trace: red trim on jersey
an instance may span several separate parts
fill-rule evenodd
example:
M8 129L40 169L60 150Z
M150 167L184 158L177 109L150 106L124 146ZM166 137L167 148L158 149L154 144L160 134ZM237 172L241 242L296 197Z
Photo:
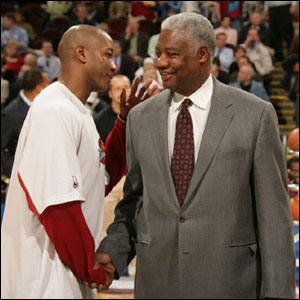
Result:
M23 181L19 172L18 173L18 179L21 186L26 196L28 206L31 211L38 217L40 217L40 215L37 210L34 204L33 203L29 193Z
M46 232L53 244L61 260L76 276L84 281L91 283L104 284L106 276L103 268L101 265L96 269L94 269L95 245L94 240L89 229L82 212L80 201L73 201L61 204L49 206L45 210L40 216L40 220L45 229Z
M106 170L109 174L110 178L109 184L105 186L105 195L108 195L112 189L120 180L126 173L127 169L126 154L126 122L122 121L118 117L115 122L114 126L107 138L105 143L106 163Z

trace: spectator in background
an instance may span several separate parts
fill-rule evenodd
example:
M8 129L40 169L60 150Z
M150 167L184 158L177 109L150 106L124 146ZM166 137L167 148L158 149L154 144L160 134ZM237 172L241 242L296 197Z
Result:
M218 57L214 57L213 60L211 68L211 74L217 78L220 81L225 84L228 84L229 80L228 79L228 74L220 69L220 61Z
M154 12L155 1L132 1L131 8L131 16L137 18L138 21L146 19L152 21L155 19L155 10Z
M19 136L21 129L29 108L37 95L48 85L48 75L39 69L35 68L27 71L23 76L22 83L23 88L15 99L1 111L1 161L2 173L6 178L10 178L16 149Z
M268 91L270 80L270 74L273 69L273 64L271 55L269 50L260 40L258 32L256 29L249 29L245 42L241 46L245 47L246 51L247 51L247 55L251 61L254 65L256 70L263 78L263 84L267 91Z
M17 78L22 65L23 65L24 61L23 57L20 56L19 51L18 44L14 40L10 40L6 45L4 50L6 61L6 68L13 71L14 72L14 76L15 80Z
M243 56L239 57L239 58L237 62L238 66L238 67L237 71L234 72L230 75L229 79L229 83L232 83L238 80L237 79L238 72L240 69L242 67L246 65L251 67L253 68L255 72L254 79L259 82L262 83L263 81L263 77L259 74L257 72L255 68L255 66L247 56Z
M68 15L72 7L73 3L72 1L47 1L46 6L46 11L50 16L50 20L51 20L57 17L64 17Z
M171 10L175 12L175 14L179 13L181 9L181 2L183 1L156 1L157 3L155 7L154 7L156 11L158 11L159 14L162 21L168 17L167 13Z
M51 77L49 77L49 82L52 82L58 78L60 73L60 59L56 56L53 53L53 46L52 42L48 40L44 40L42 43L41 51L42 49L43 54L37 58L37 62L38 66L46 67L50 69Z
M26 6L15 11L16 25L26 30L28 36L28 40L29 46L33 46L33 44L36 39L36 34L33 27L32 26L28 21L30 16L30 12Z
M4 79L1 71L1 111L4 106L9 96L9 86L10 84L8 80ZM2 71L4 64L5 66L5 56L3 55L1 55L1 69Z
M37 54L36 54L32 52L28 52L24 57L24 65L26 65L30 67L31 68L39 68L43 71L47 73L48 77L48 80L53 77L52 76L50 69L45 65L46 66L42 66L38 65L38 60L37 62L38 57ZM18 76L19 79L23 78L22 77L22 73L20 72Z
M245 56L246 56L246 49L240 46L236 46L234 50L234 60L230 66L229 69L229 78L234 72L238 72L239 68L238 65L238 61L240 57Z
M218 1L198 1L197 0L200 11L200 15L201 14L208 18L209 20L212 24L214 28L217 28L219 25L221 20L220 7L220 3L219 5Z
M109 6L108 13L109 19L115 19L122 18L127 19L130 13L131 8L130 4L125 1L111 1Z
M20 50L25 51L27 50L28 46L28 35L26 31L22 28L16 25L16 19L14 14L12 13L7 13L3 16L2 21L3 25L5 29L5 30L2 31L1 36L1 49L3 49L11 39L16 42Z
M15 82L16 79L14 75L14 71L7 68L6 63L6 57L5 53L1 53L1 77L4 79L9 81L9 83Z
M229 15L223 15L221 19L221 26L219 27L214 30L216 35L221 32L226 34L226 46L231 45L231 47L235 47L237 46L238 36L238 31L235 29L230 27L231 19Z
M235 28L239 33L241 30L243 19L243 1L219 1L220 5L220 11L221 15L227 14L228 15L231 17L231 27Z
M275 49L275 61L283 61L283 40L285 42L288 50L290 46L293 38L294 33L293 20L293 15L295 14L296 10L297 1L264 1L265 5L264 7L265 13L265 20L269 19L270 44L271 48Z
M288 158L287 165L288 179L288 183L293 184L299 184L299 156L294 156L289 159Z
M155 53L155 48L159 38L160 33L158 33L156 34L151 36L148 43L148 48L147 53L151 58L155 59L156 54Z
M134 75L134 69L135 67L129 59L129 58L122 54L122 49L120 41L114 40L114 45L113 60L117 68L116 67L115 75L117 74L121 74L127 76L132 82Z
M161 82L158 81L161 79L161 78L156 68L152 68L147 70L146 70L143 75L142 81L139 84L137 90L137 92L139 92L145 82L146 83L148 79L152 80L152 82L148 89L149 90L150 90L155 87L155 92L152 94L155 95L161 92L164 88Z
M162 84L162 80L158 70L155 64L154 58L148 57L146 58L145 58L143 62L143 66L140 67L135 73L135 80L137 77L141 77L142 79L140 85L142 85L143 77L146 71L150 70L151 69L155 70L155 71L157 74L156 79L160 85Z
M237 81L231 84L232 86L243 90L253 94L268 102L270 102L269 96L268 95L263 85L253 79L255 73L254 69L250 66L249 65L245 65L240 68L238 74Z
M260 40L264 45L269 46L269 34L270 34L267 26L263 23L261 15L257 12L255 12L250 15L249 22L245 25L243 26L238 39L239 44L245 41L246 40L249 29L256 29L258 32Z
M108 95L111 100L111 104L106 106L104 109L97 113L94 117L95 124L102 141L105 143L107 137L110 132L114 126L115 121L117 117L120 112L120 99L123 88L126 92L126 96L128 99L131 89L130 79L126 76L120 74L113 77L108 87Z
M87 9L85 5L80 3L75 6L74 11L75 17L70 21L69 26L70 27L76 25L84 24L94 26L97 24L94 21L90 20L87 19L88 13L87 14Z
M149 36L145 33L141 31L139 31L139 23L136 17L130 17L128 20L128 24L125 30L125 32L124 36L121 41L121 45L124 52L134 58L135 61L137 66L141 65L143 61L143 59L147 56L148 44Z
M234 50L231 48L226 46L227 35L223 32L221 32L216 35L216 50L214 56L214 57L218 57L220 62L220 69L228 74L229 72L229 68L232 63L234 60Z

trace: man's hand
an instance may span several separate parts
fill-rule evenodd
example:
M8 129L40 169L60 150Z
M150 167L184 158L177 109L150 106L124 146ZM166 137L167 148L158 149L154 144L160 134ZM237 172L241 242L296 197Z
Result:
M129 112L134 106L148 98L153 95L156 90L157 90L157 86L156 85L149 91L145 94L146 91L149 87L152 82L153 81L149 79L142 87L139 92L137 96L136 95L136 91L141 79L140 77L137 77L132 87L131 92L127 101L126 100L126 90L123 88L120 98L120 116L125 122L126 120Z
M103 291L108 289L112 282L114 278L114 273L116 270L115 266L114 266L110 257L108 254L100 252L95 254L95 262L94 269L97 269L101 264L104 269L106 274L106 281L104 285L100 284L99 286L95 283L89 283L85 282L83 283L91 288L97 288L98 292Z

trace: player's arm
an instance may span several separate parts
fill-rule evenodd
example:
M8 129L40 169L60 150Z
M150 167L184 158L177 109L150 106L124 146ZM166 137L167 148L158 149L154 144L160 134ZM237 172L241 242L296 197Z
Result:
M103 268L101 265L96 269L94 269L94 257L95 247L94 240L87 225L81 209L81 205L80 201L73 201L57 205L53 205L46 208L39 218L55 248L61 260L77 277L86 282L90 283L95 282L100 285L104 285L106 276Z
M108 173L110 178L109 182L106 186L105 194L107 195L112 189L120 180L125 174L127 170L126 153L126 122L129 111L136 105L141 102L150 97L154 93L157 88L156 86L149 92L145 93L148 89L153 80L148 80L142 87L136 97L136 91L141 79L139 76L135 81L132 87L128 100L126 100L126 92L124 88L120 98L120 114L117 119L113 128L106 140L105 146L106 160L106 170Z

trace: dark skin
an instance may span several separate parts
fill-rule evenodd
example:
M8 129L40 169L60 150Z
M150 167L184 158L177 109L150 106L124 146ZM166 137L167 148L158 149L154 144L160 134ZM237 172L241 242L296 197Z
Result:
M185 32L177 29L171 30L161 30L158 42L156 46L156 64L161 75L164 87L169 89L173 92L179 93L185 96L189 96L199 89L206 80L210 74L210 60L209 53L206 46L200 47L195 56L193 55L192 44L187 38ZM116 269L111 259L108 254L99 252L101 253L96 253L95 261L110 269L112 277ZM99 287L95 284L90 284L91 287L98 288L98 291L108 288L111 282L107 281L104 287L102 286Z
M83 25L78 25L71 28L64 34L59 45L58 51L61 62L61 74L59 81L68 87L80 100L84 104L92 91L101 92L107 90L107 86L111 79L116 68L112 60L114 45L113 41L109 35L93 26ZM152 81L148 80L141 89L140 93L135 97L135 92L140 81L140 77L134 84L128 100L126 101L125 89L122 93L120 105L120 115L123 120L126 120L128 113L132 107L146 99L153 94L154 89L145 94Z
M206 46L200 47L195 55L193 55L193 48L194 44L189 41L185 32L177 29L172 30L168 29L161 32L156 48L156 64L161 75L164 87L169 89L174 92L177 92L185 96L189 96L202 86L210 74L210 62L209 53Z

